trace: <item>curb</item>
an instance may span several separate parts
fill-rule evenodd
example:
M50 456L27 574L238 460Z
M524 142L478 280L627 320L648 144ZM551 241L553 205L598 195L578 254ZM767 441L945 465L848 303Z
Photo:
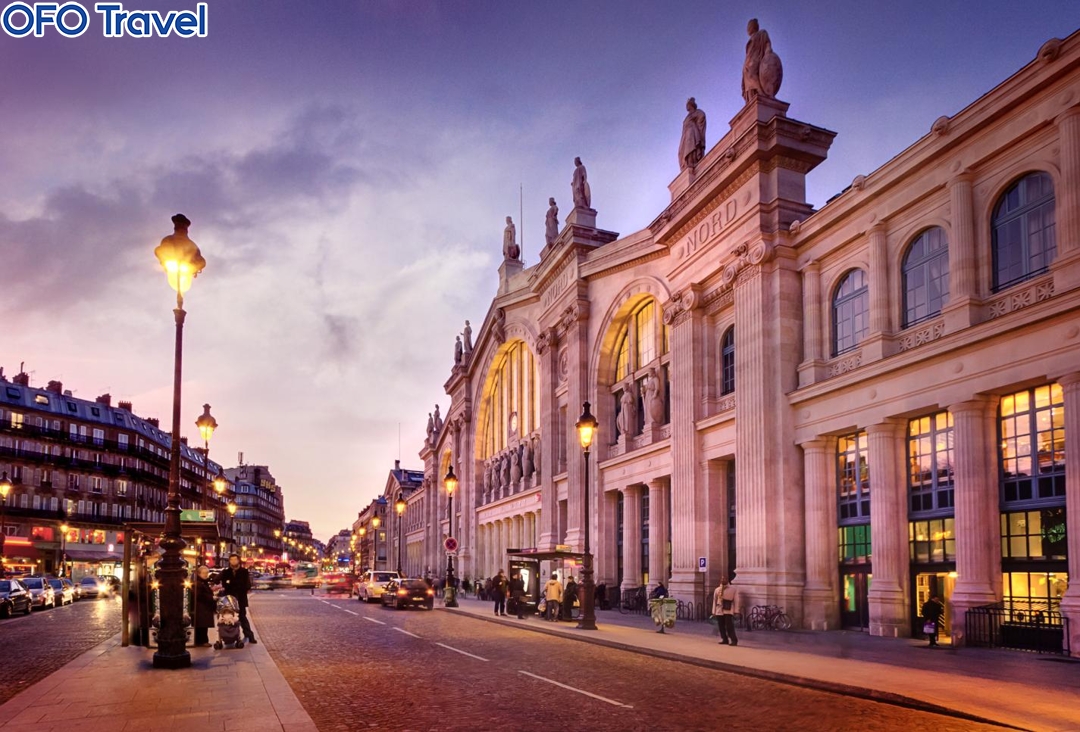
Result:
M691 665L838 695L882 703L923 712L1015 730L1030 732L1027 728L927 702L900 694L778 672L770 671L635 646L630 644L586 635L575 635L532 625L515 623L499 618L487 617L458 609L440 608L456 615L565 639L587 643Z

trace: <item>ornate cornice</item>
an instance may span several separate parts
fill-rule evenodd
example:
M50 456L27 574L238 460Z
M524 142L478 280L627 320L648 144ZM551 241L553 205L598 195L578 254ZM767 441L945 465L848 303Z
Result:
M537 355L542 356L549 350L553 350L558 345L559 335L555 327L549 327L542 332L537 338L536 343L536 347Z
M680 323L689 317L690 313L702 304L702 299L699 288L690 286L674 294L671 299L663 305L663 319L665 324L670 326Z
M709 215L718 208L738 190L760 172L760 163L755 162L734 179L722 190L716 194L692 217L676 230L665 235L657 241L663 243L676 242L688 233ZM663 212L649 227L656 237L667 223L689 205L689 197L685 193ZM709 180L717 176L708 176L698 181ZM691 191L696 191L697 181L687 194ZM717 168L718 164L712 167Z
M753 274L759 271L761 265L769 261L775 255L775 246L769 241L761 240L754 244L744 243L735 248L729 261L724 265L722 279L722 286L731 287L739 279L748 274Z

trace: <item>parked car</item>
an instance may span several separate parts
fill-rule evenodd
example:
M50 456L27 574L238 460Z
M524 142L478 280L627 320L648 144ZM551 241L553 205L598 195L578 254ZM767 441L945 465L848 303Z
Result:
M409 607L421 607L432 610L434 605L434 591L424 579L398 579L387 584L384 592L381 597L383 606L391 606L398 610Z
M99 580L107 585L109 595L119 595L121 591L121 582L117 577L110 575L98 576Z
M75 599L73 585L69 582L60 578L53 577L49 577L45 579L53 589L55 598L61 606L74 603Z
M21 582L25 588L29 591L32 599L32 606L36 609L42 609L55 607L56 603L56 598L54 589L44 577L40 576L30 576L22 578Z
M63 577L62 580L70 585L72 589L75 601L78 601L82 599L83 595L81 588L78 584L73 583L69 578Z
M30 614L32 609L32 599L28 590L17 579L5 579L0 581L0 614L4 617L10 617L17 612L21 612L25 614Z
M327 573L322 576L322 585L327 594L338 593L347 594L351 594L355 577L349 573Z
M387 584L401 579L396 571L376 571L368 570L363 573L358 583L358 599L367 602L379 600L383 595Z
M109 587L107 583L101 581L98 577L90 576L86 576L81 578L78 584L80 591L82 597L91 598L106 597L109 593Z

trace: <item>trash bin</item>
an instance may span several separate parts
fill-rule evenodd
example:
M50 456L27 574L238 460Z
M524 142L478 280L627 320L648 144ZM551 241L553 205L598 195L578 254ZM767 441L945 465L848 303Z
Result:
M678 600L671 598L661 598L657 599L650 599L649 604L650 614L654 622L659 628L658 633L664 633L666 628L673 628L677 617L677 610Z

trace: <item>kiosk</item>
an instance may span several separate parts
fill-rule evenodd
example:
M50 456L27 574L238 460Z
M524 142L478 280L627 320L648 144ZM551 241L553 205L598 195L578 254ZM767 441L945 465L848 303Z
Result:
M577 568L581 566L584 553L570 551L568 547L559 546L553 551L539 550L535 548L507 549L507 562L510 578L516 572L522 575L525 586L525 606L524 615L535 614L542 593L541 576L541 562L550 562L554 563L546 574L549 578L551 571L557 571L564 586L571 567Z

